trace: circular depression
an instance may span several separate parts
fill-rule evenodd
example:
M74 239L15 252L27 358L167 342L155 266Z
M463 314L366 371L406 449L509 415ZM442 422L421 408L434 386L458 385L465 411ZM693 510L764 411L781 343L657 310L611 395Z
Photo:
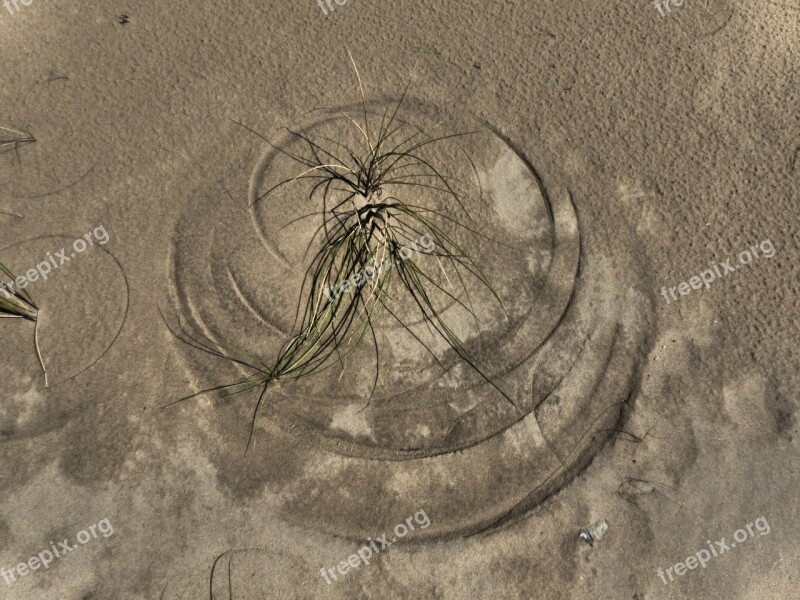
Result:
M430 158L445 162L469 193L467 208L483 235L459 233L495 286L504 310L474 281L469 289L482 325L476 328L455 302L441 302L442 316L453 322L491 381L515 401L515 409L469 366L443 348L439 366L403 325L386 324L380 341L382 378L370 403L366 404L376 361L368 348L355 353L344 369L287 382L268 392L259 432L270 449L280 448L287 485L282 513L295 523L359 540L424 507L434 524L417 536L437 538L480 531L523 512L557 490L585 467L625 418L637 386L640 360L647 352L653 316L646 271L635 247L635 235L611 216L613 227L579 223L573 196L556 177L540 177L527 157L488 125L447 118L419 104L401 118L420 132L477 131ZM264 191L286 178L296 137L287 131L267 147L252 176L249 206L217 202L207 211L193 211L178 227L171 256L176 306L192 327L211 339L224 340L265 359L275 355L292 331L291 325L305 269L302 260L313 232L313 207L302 192L289 191L258 202ZM241 379L248 371L186 348L186 364L197 390ZM350 106L299 125L297 129L332 136ZM225 415L248 423L252 406L241 400L240 410ZM417 193L416 203L438 207L435 194ZM381 106L370 106L370 115L382 115ZM455 160L467 156L466 165Z
M330 448L353 455L397 458L438 454L473 445L498 433L531 411L530 384L518 381L525 363L556 328L570 300L579 258L579 234L569 196L562 193L553 201L530 166L494 132L474 124L454 123L451 127L469 134L432 145L426 160L447 169L449 183L457 185L463 207L436 190L385 186L384 193L447 215L439 224L474 260L493 289L467 273L461 282L443 268L437 258L420 254L414 257L440 289L438 313L463 341L477 368L473 368L428 328L408 295L395 294L396 302L376 327L376 345L363 344L352 352L344 366L287 383L267 393L264 418ZM245 222L243 210L231 218L210 214L195 230L182 221L173 261L180 311L208 338L234 345L268 361L290 337L310 254L320 245L320 199L307 193L315 180L290 183L268 198L259 200L263 193L297 174L302 142L289 132L263 155L252 178L249 219ZM297 129L316 139L345 139L348 117L326 114L320 119ZM434 138L444 128L439 120L419 118L413 126L403 123L409 136ZM199 256L206 256L206 268L196 266ZM354 148L359 140L347 139L346 144Z

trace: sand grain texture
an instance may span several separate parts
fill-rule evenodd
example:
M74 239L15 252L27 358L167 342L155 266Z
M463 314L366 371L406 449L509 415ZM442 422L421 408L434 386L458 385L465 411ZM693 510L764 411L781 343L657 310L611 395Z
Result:
M2 53L0 124L36 138L32 143L0 128L0 259L20 274L101 224L110 236L29 289L42 307L41 342L52 384L45 389L27 322L0 320L0 445L0 566L8 568L107 517L115 530L10 585L0 578L0 597L27 600L202 598L246 598L632 598L800 599L800 553L794 534L800 515L797 352L800 279L798 255L800 8L796 1L688 0L662 19L652 2L371 2L350 0L325 17L314 1L80 3L70 0L36 0L13 15L0 6ZM248 372L183 345L164 325L181 315L207 336L235 340L263 357L274 356L291 332L311 222L288 223L311 208L292 193L253 204L258 195L292 168L274 148L239 124L255 129L285 150L293 144L282 127L304 127L324 135L345 135L340 113L361 108L348 49L359 66L371 114L380 114L414 77L403 119L413 128L479 131L460 146L431 151L470 185L468 208L484 231L511 247L464 237L496 284L509 318L479 286L471 287L484 325L478 329L452 301L440 306L497 382L520 400L517 412L439 342L445 371L396 323L381 330L382 376L367 408L374 356L359 348L343 377L335 370L275 387L256 430L256 447L245 455L253 394L164 404ZM329 585L320 574L422 509L431 523ZM668 304L659 293L769 238L777 252ZM656 574L763 516L769 531L665 585ZM610 527L591 547L578 532L604 518ZM434 207L436 194L418 193L414 199Z

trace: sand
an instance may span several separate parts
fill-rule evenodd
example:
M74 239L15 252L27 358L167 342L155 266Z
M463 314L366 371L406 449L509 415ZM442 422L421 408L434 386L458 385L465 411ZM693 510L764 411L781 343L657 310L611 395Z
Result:
M652 2L349 2L325 14L314 1L82 5L72 0L35 0L10 12L0 6L3 58L0 118L0 142L36 138L0 152L0 260L21 275L62 250L68 260L28 288L40 308L40 343L50 382L47 388L34 350L32 323L1 320L0 597L40 600L198 598L267 598L707 598L800 599L800 553L793 534L800 517L798 462L798 239L800 7L795 1L688 0L661 15ZM480 325L455 302L439 297L439 307L498 386L515 398L515 408L426 328L407 298L396 305L413 329L386 321L378 332L380 378L370 345L356 347L344 373L334 369L272 388L246 453L257 392L173 402L189 394L247 377L249 369L190 348L169 331L181 323L214 339L232 340L267 361L289 338L315 221L298 219L315 208L292 187L264 202L257 198L295 167L280 152L294 147L286 126L346 140L348 115L362 108L348 48L360 70L370 115L380 115L412 84L401 118L423 132L475 131L468 139L430 151L463 181L467 209L491 241L466 233L460 238L496 286L504 311L478 282L469 283ZM674 299L668 290L728 259L736 271ZM682 576L675 565L721 541L741 540ZM57 549L63 539L76 549L26 574L16 565ZM768 240L776 251L740 266L740 253ZM109 233L107 244L74 245L99 226ZM437 207L437 194L418 190L414 200ZM369 560L346 560L374 542ZM591 545L578 536L583 529L596 532Z

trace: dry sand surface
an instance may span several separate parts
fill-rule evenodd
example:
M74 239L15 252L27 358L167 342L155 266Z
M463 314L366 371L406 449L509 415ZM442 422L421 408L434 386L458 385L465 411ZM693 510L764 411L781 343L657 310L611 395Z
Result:
M800 599L800 433L798 427L800 248L800 5L797 0L587 0L411 1L339 0L131 1L9 0L0 6L0 262L18 278L0 297L15 300L28 318L0 319L0 598L40 600L343 598L476 599ZM338 271L324 271L330 247L341 256L403 247L404 257L355 280L331 295L321 292ZM333 246L336 228L352 227L340 246Z

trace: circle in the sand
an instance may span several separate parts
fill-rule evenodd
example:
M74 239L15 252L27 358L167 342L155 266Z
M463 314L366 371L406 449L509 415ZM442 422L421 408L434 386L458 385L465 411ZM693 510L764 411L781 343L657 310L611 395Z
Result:
M119 336L127 316L129 301L129 290L126 276L120 263L106 248L96 245L82 254L79 259L64 261L67 255L64 251L76 238L62 235L52 235L32 239L3 248L0 252L10 269L18 275L37 273L35 280L29 280L26 289L39 309L37 321L40 347L50 387L74 378L89 369L105 355ZM17 382L16 388L23 391L31 385L31 377L39 388L45 382L34 353L30 352L31 338L16 331L18 323L2 323L6 327L3 338L9 349L14 348L13 355L20 358L20 363L4 361L3 367L11 369L17 375L4 378L6 382Z
M440 132L474 132L440 148L433 145L425 161L446 166L448 177L457 182L464 206L453 208L433 189L414 190L414 204L451 218L467 218L476 225L463 230L452 224L448 230L489 277L497 297L472 278L465 283L472 303L455 293L436 297L438 313L459 335L474 362L470 365L433 335L410 298L394 298L391 311L372 340L349 349L341 365L267 390L261 415L258 448L269 447L265 462L280 448L285 479L283 513L294 522L359 540L423 506L433 514L447 515L420 532L416 539L471 534L519 515L567 483L583 469L625 419L638 383L638 365L647 348L653 316L646 267L621 216L613 228L579 222L571 192L554 176L541 176L535 169L536 145L526 155L491 127L446 114L416 102L400 116L410 136L429 138ZM271 143L257 166L251 182L249 216L227 207L193 213L182 223L172 256L179 309L202 335L214 340L228 340L267 363L294 334L295 316L310 255L321 245L319 202L301 179L271 190L298 171L291 158L301 150L300 142L289 133ZM295 130L347 145L358 143L341 114L354 112L346 106L299 125ZM231 379L236 370L218 360L200 361L195 352L188 364L196 380L218 383L221 363ZM248 422L248 406L239 404L216 426L241 431ZM450 285L432 256L430 277L439 287ZM405 186L385 185L384 200L405 193ZM369 114L379 120L387 105L369 106ZM241 448L242 439L230 439L231 446Z
M97 136L86 135L82 127L76 127L75 115L82 114L83 108L81 98L67 89L71 84L66 78L53 85L45 82L30 87L27 93L36 98L36 102L26 102L25 125L18 123L12 128L17 130L16 136L22 134L31 141L21 146L14 144L5 144L12 151L0 152L0 185L5 197L24 202L25 206L35 205L37 210L42 210L40 202L59 199L66 200L92 178L94 168L93 161L104 152L103 145ZM18 202L14 207L15 212L28 212ZM7 139L8 130L4 136L0 124L0 141Z

